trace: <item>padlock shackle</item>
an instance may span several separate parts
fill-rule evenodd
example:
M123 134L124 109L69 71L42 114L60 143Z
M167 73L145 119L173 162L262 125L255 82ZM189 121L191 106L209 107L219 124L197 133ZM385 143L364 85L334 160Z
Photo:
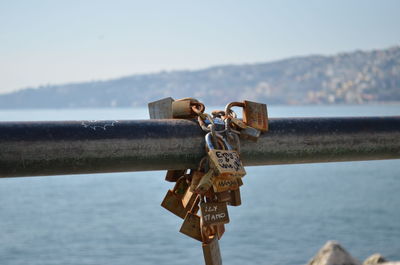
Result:
M205 105L203 103L199 102L190 102L190 105L191 109L195 114L200 115L203 113L204 113L205 109Z
M209 150L216 149L213 142L212 133L210 132L205 135L205 139L206 145ZM225 149L228 150L234 150L233 148L223 136L218 133L216 133L217 138L223 143Z
M212 137L212 133L210 132L208 132L205 136L205 140L206 146L208 149L209 150L216 149L214 145Z
M228 116L229 116L232 111L231 108L234 107L239 107L244 108L245 106L246 105L242 102L232 102L228 104L227 104L225 108L225 115Z

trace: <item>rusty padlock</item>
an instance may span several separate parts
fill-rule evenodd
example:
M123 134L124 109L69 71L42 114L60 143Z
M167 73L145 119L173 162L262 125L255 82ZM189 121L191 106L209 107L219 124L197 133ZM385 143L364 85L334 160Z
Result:
M150 119L162 119L185 118L192 118L196 116L200 113L203 113L205 109L204 104L200 103L197 99L191 98L186 98L175 100L170 97L162 99L149 103L148 106Z
M187 208L183 206L182 199L183 199L186 192L189 188L188 184L186 180L186 177L182 176L183 177L179 178L174 187L173 190L168 190L166 195L163 200L161 204L161 206L176 215L184 219L187 212Z
M173 189L174 194L177 195L178 198L183 199L184 196L189 186L189 184L187 181L186 176L181 176L176 182Z
M231 201L231 197L230 190L226 190L228 191L218 192L216 192L215 195L217 199L218 202L227 202Z
M205 109L204 105L197 100L198 99L190 98L182 98L184 99L179 99L172 102L172 117L175 118L192 118L196 117L199 113L203 113Z
M213 236L210 241L209 243L203 243L202 246L205 263L207 265L222 265L222 260L220 251L219 244L217 236Z
M228 205L233 206L240 206L241 204L241 199L240 188L233 190L230 191L230 200L228 201Z
M216 232L216 234L219 241L222 237L225 231L225 226L224 224L220 224L215 226Z
M188 211L181 226L180 231L180 232L184 234L197 240L202 241L201 222L201 218L195 213L199 200L197 197L196 199L191 206L191 208L189 212Z
M243 119L244 123L251 127L259 130L264 132L268 131L268 117L266 104L260 103L244 100Z
M243 102L234 102L230 103L226 106L226 110L227 116L225 117L227 124L231 123L240 129L240 138L257 141L260 136L261 131L268 131L268 119L265 104L257 103L249 101L245 101ZM243 108L243 121L237 118L235 114L231 109L234 106Z
M210 131L205 137L206 145L208 149L208 153L210 164L210 168L214 169L216 176L221 177L227 176L243 177L246 173L237 151L233 150L227 141L223 138L221 139L224 145L227 150L221 149L215 149L214 145L212 142L212 135Z
M221 239L225 231L225 226L224 224L220 224L211 226L207 226L202 223L202 219L201 222L201 227L202 231L203 243L210 243L208 242L212 241L214 235L215 236L216 235L219 241Z
M247 125L251 127L264 132L268 130L268 117L266 104L249 101L246 100L242 102L233 102L228 104L225 109L226 115L230 115L232 107L239 107L243 108L243 122Z
M186 169L184 170L168 170L165 177L165 180L169 182L175 182L181 177L185 175L186 171Z

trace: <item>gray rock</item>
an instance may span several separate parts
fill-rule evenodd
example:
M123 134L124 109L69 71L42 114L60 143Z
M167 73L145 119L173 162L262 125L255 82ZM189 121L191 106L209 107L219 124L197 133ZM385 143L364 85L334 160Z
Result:
M307 265L361 265L361 262L356 259L349 254L338 242L334 241L328 241L308 263Z
M374 254L369 257L364 261L363 265L371 265L383 263L387 261L381 254L377 253L375 254Z

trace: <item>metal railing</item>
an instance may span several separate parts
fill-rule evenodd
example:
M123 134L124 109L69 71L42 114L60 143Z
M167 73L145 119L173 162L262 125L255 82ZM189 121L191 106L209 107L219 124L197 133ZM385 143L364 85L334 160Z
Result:
M204 133L195 121L174 119L176 120L135 120L113 121L75 121L17 122L0 122L0 177L13 177L111 172L196 168L199 161L205 154L204 147ZM400 116L392 117L319 118L283 118L269 119L269 131L263 134L257 142L241 141L241 156L245 166L304 163L390 159L400 158Z

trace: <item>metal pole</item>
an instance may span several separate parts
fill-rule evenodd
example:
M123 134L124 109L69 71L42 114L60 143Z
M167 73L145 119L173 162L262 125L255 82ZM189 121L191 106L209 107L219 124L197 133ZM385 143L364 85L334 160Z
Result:
M75 121L53 122L0 122L0 177L11 177L112 172L196 168L199 161L204 154L204 134L196 122L187 120L133 120L129 121ZM289 118L269 120L270 130L256 142L242 141L241 146L242 158L246 166L281 164L388 159L400 158L400 116L392 117L336 118Z

